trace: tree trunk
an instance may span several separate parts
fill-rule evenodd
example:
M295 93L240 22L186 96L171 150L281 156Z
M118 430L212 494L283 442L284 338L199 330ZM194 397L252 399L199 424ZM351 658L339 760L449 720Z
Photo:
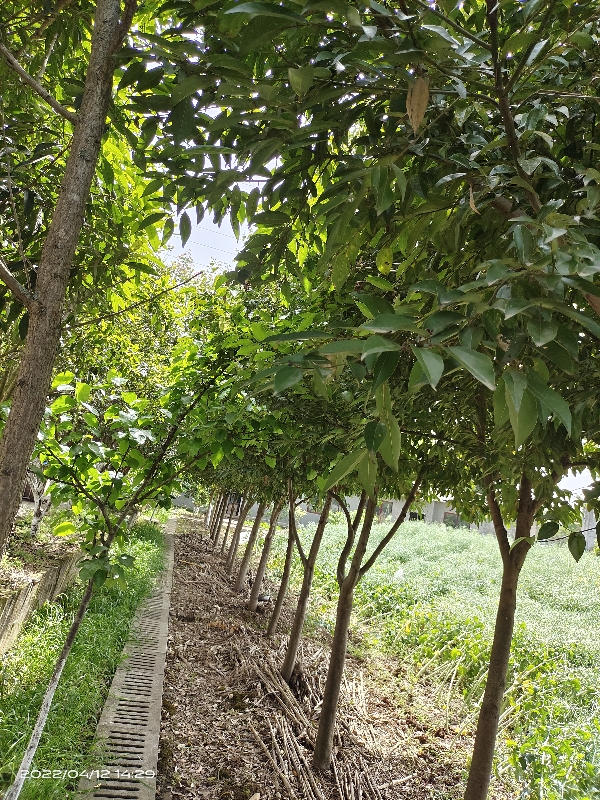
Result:
M246 547L238 573L235 586L235 591L241 591L244 585L248 571L254 547L264 512L266 508L266 502L260 502L256 514L254 522Z
M503 570L503 574L487 680L477 726L474 746L465 795L465 800L486 800L490 782L501 708L505 689L513 632L516 607L516 597L519 572L510 562Z
M30 769L42 734L46 723L56 689L69 654L91 598L93 590L93 578L88 583L74 619L60 654L55 665L54 671L47 689L32 733L27 747L17 773L17 777L4 796L4 800L18 800L22 789L26 774Z
M221 555L224 554L232 521L236 504L235 501L231 503L231 509L228 521L220 551Z
M354 589L360 578L360 569L366 550L373 522L375 510L375 501L369 497L366 506L364 520L358 542L356 546L348 573L341 584L336 615L336 622L319 724L313 757L313 768L320 770L328 769L330 764L335 725L335 719L347 649L348 633L352 610Z
M224 493L222 501L218 513L215 519L215 525L212 538L213 548L216 547L216 544L219 539L222 525L224 517L226 513L228 497L228 493Z
M531 535L534 516L540 505L533 496L531 483L524 474L520 483L515 540L521 540L511 548L491 480L488 478L488 502L503 563L503 574L485 691L478 719L474 746L464 800L486 800L492 773L493 760L501 710L506 684L516 609L518 579L531 545L528 540Z
M120 25L120 0L97 0L90 57L81 104L58 200L43 248L37 273L35 292L39 305L30 309L28 331L10 411L0 442L0 554L10 534L19 505L29 462L33 451L51 383L54 362L61 335L62 313L71 268L100 151L106 115L111 95L114 69L119 65L114 55L121 42L133 12L132 3L126 11L127 23Z
M210 510L210 515L208 520L207 531L210 539L212 539L215 523L215 519L221 504L223 496L222 493L218 493L215 498L213 502L212 506Z
M327 522L332 500L332 496L328 494L325 501L306 562L304 566L304 574L286 653L281 670L281 674L286 683L290 682L295 664L300 643L309 600L315 565Z
M34 497L34 509L30 531L31 537L35 539L39 536L40 528L42 522L51 505L51 498L47 491L52 481L42 481L35 475L29 472L29 481Z
M288 588L291 572L295 539L290 519L288 530L288 536L286 553L283 572L274 608L267 629L267 635L271 636L275 634ZM294 513L293 505L290 505L290 518Z
M226 561L226 571L229 576L232 572L240 542L241 532L249 512L254 502L254 498L247 498L240 512Z
M258 598L266 570L268 559L272 543L276 530L277 523L283 504L283 500L279 500L274 505L270 520L269 527L264 543L260 561L257 570L254 582L253 581L250 597L247 606L248 610L252 611L256 611L258 602Z
M212 522L212 516L214 511L215 505L219 497L219 493L216 491L211 494L205 516L204 523L206 531L210 533L210 526Z

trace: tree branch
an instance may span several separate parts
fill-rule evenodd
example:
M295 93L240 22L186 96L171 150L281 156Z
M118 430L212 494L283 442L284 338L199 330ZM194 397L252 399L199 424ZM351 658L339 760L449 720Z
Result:
M28 290L18 281L8 268L4 262L0 257L0 278L18 300L30 311L41 311L43 307L42 303Z
M411 489L409 494L397 519L386 535L377 546L370 557L361 568L358 576L362 578L367 571L371 568L380 554L391 540L399 528L405 520L409 510L416 497L419 488L425 476L425 466L419 472Z
M421 0L413 0L418 6L442 20L448 25L471 41L488 51L492 50L491 46L486 42L473 34L459 24L453 21L453 20Z
M77 115L67 109L61 104L42 86L31 76L26 72L16 59L5 46L0 43L0 53L6 62L19 76L23 82L31 88L59 114L73 124L77 123Z

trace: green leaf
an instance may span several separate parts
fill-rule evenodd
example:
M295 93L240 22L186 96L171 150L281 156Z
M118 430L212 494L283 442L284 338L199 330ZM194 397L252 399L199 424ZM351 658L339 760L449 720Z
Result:
M559 528L559 524L555 522L551 521L547 521L540 526L537 536L538 541L543 541L551 538L558 532Z
M182 81L174 86L171 95L171 101L174 106L185 98L201 89L205 88L210 83L205 76L196 75L192 75L187 77Z
M52 388L55 389L61 385L66 385L71 384L75 377L74 373L70 372L62 372L57 374L53 380L52 384Z
M137 230L138 232L152 225L161 220L165 217L165 212L154 212L143 219L138 225Z
M474 350L467 348L454 346L446 348L447 352L454 358L478 380L488 388L493 391L495 390L495 377L493 364L490 358L486 355Z
M379 451L384 461L392 470L397 471L401 448L401 432L397 420L391 413L387 413L381 418L385 420L387 431L387 435L383 440L379 447Z
M391 271L393 260L393 252L391 247L383 247L378 252L376 258L376 264L377 268L382 275L388 275Z
M510 395L515 409L517 413L519 412L523 395L527 387L527 376L514 367L510 367L505 372L503 377L506 386L506 390Z
M385 278L378 275L371 275L367 277L366 281L378 288L382 289L385 291L392 291L394 288L393 284Z
M59 536L68 536L75 533L77 529L72 522L67 521L61 523L56 526L53 530L54 535Z
M384 313L377 316L372 320L361 325L359 328L380 333L384 333L394 331L413 331L417 330L414 320L400 314L392 314Z
M373 385L372 390L374 391L387 380L395 371L400 360L400 354L397 352L382 352L376 361L373 372Z
M540 401L548 407L553 414L560 420L567 430L570 436L572 419L570 410L568 405L558 392L548 387L542 377L532 369L527 375L528 388Z
M176 104L168 116L168 120L171 124L173 135L173 140L176 146L180 144L187 139L191 139L196 131L195 113L191 98L187 97L180 102Z
M369 455L365 449L361 449L352 452L343 458L336 466L327 478L321 491L325 492L337 484L347 475L354 470L363 458Z
M275 468L277 463L275 458L266 455L264 459L266 464L270 467L274 469Z
M179 223L179 228L181 239L182 247L184 247L188 240L191 234L191 221L189 215L184 211L180 218Z
M362 340L350 339L348 340L340 340L328 343L319 349L319 353L323 355L330 355L344 353L362 354L364 344Z
M285 366L276 371L274 381L274 392L278 394L293 386L302 380L303 374L302 370L289 366Z
M79 402L87 402L91 394L91 387L84 383L77 383L75 391L75 399Z
M568 548L576 562L580 560L586 549L586 542L585 537L582 532L576 531L578 532L571 532L568 539Z
M387 433L387 427L383 422L373 420L366 424L364 431L364 437L368 450L374 453L378 450L379 446L383 441Z
M503 378L501 378L493 395L494 419L495 427L499 429L509 420L509 412L506 397L506 386Z
M512 398L507 387L506 392L506 399L508 407L511 424L515 435L515 447L518 449L527 439L534 429L538 418L538 413L537 404L533 395L526 389L522 396L518 413L513 403Z
M375 487L377 476L378 466L376 457L368 453L366 457L359 462L357 475L359 483L365 490L371 499L375 499Z
M289 78L292 88L297 95L301 97L308 91L314 82L315 72L315 68L311 66L306 66L298 68L289 68L288 71Z
M281 6L264 2L247 2L235 6L224 12L225 14L244 13L250 14L254 16L263 16L284 17L292 21L305 23L306 21L302 16Z
M363 361L368 355L390 351L399 351L402 347L395 342L378 335L374 335L369 337L364 343L363 347L362 356Z
M529 321L527 324L528 331L535 345L540 347L555 339L558 332L558 324L551 322L547 322L540 319Z
M440 355L427 348L420 348L414 345L410 346L424 374L431 386L435 389L444 372L444 361Z

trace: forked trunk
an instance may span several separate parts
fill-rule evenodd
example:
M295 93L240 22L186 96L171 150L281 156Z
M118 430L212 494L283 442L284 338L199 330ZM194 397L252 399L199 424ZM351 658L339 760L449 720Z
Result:
M226 571L229 576L232 572L240 542L241 532L249 512L254 502L253 498L248 498L244 503L240 511L240 512L226 561Z
M41 254L35 290L36 304L29 309L29 326L9 414L0 443L0 554L10 534L19 505L28 467L35 444L50 387L55 358L61 335L63 307L74 256L81 230L105 130L105 120L113 85L113 74L119 63L114 56L130 23L130 17L121 23L120 0L97 0L91 50L83 93L59 195ZM128 9L133 16L134 5L129 2Z
M265 573L272 543L276 530L277 523L283 503L282 499L275 503L271 516L268 531L264 542L260 560L252 587L250 597L247 606L248 610L252 611L256 611L261 588Z
M266 507L266 502L261 502L258 507L253 525L240 566L237 577L235 587L235 591L241 591L244 585L247 575L249 567L260 526Z
M326 682L323 696L323 700L313 758L313 768L320 770L328 769L331 758L335 726L335 719L347 649L349 627L352 611L354 590L360 578L360 569L366 550L374 518L375 508L375 501L369 497L366 506L364 520L358 542L347 574L341 584L336 615L336 621Z
M486 685L479 714L473 751L464 800L486 800L491 779L494 755L502 704L505 692L516 610L518 579L530 546L529 541L534 515L538 505L533 497L531 484L526 476L521 477L515 539L520 541L511 548L491 481L488 486L488 502L503 563L503 574Z
M315 566L328 518L332 500L332 496L328 494L325 501L306 562L303 564L304 568L303 578L285 657L281 670L281 674L286 683L290 682L296 661L309 601Z

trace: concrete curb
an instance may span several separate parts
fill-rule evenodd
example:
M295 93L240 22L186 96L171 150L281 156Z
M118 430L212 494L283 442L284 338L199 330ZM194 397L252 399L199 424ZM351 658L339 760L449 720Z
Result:
M80 779L77 800L154 800L156 792L156 780L163 686L173 568L175 520L169 520L166 527L165 567L150 597L142 603L133 620L130 637L124 649L124 659L117 669L96 730L97 749L101 756L103 767L90 771Z

